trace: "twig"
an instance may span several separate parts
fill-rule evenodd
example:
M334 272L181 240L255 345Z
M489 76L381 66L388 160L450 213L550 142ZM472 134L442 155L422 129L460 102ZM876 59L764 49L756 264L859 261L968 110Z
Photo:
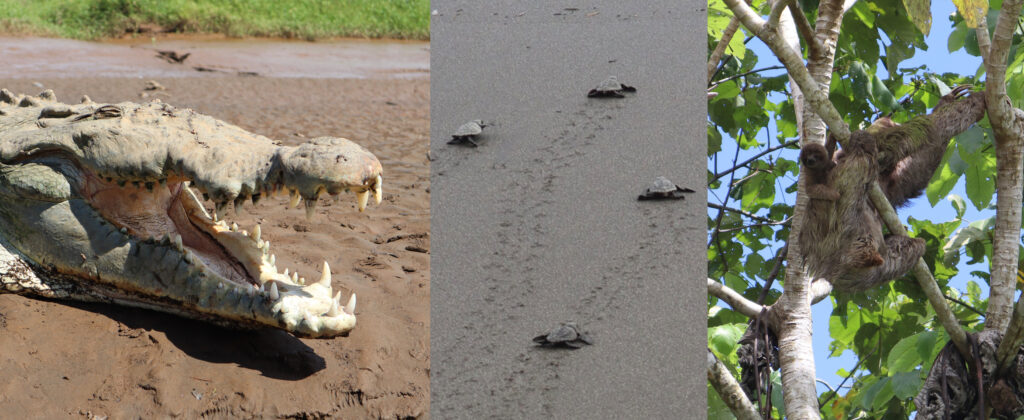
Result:
M831 393L826 399L819 404L819 409L827 404L831 399L837 395L838 390L842 388L847 380L854 375L857 370L862 362L868 358L874 353L875 349L872 349L867 355L859 359L853 368L838 386Z
M730 173L734 172L737 168L743 167L752 162L767 154L786 147L797 144L800 140L792 140L776 146L770 147L746 160L720 173L713 175L712 182Z
M772 285L780 271L782 266L782 262L785 260L788 253L788 243L780 248L775 255L775 263L771 271L765 280L765 284L761 292L757 301L758 304L763 304Z
M963 301L957 298L952 297L947 295L943 295L946 299L958 304L983 317L985 316L985 314Z
M756 215L740 209L737 209L714 203L709 202L707 206L711 208L727 211L740 214L749 218L755 220L761 221L767 223L779 223L779 221L764 217Z
M756 227L767 226L772 226L785 225L790 223L791 217L789 217L781 221L762 223L758 223L731 228L722 229L718 232L723 233L727 233Z
M708 90L713 89L719 85L725 82L756 73L763 71L774 70L779 69L783 69L786 67L779 65L752 70L744 73L731 76L713 82L709 85Z

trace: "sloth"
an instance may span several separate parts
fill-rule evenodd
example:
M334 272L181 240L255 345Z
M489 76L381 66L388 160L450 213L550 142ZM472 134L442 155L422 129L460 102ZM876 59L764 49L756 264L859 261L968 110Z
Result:
M807 209L807 217L799 239L807 272L815 278L823 278L831 282L835 291L842 292L864 291L897 278L913 267L926 250L923 239L896 235L884 235L881 218L870 201L869 192L873 181L878 181L890 202L897 207L920 195L938 166L950 139L984 117L985 111L984 95L964 95L969 87L961 86L944 96L931 114L916 117L901 126L884 117L864 130L853 131L849 140L841 144L842 149L832 154L828 146L806 145L801 149L801 161L808 177L807 189L810 199ZM828 144L834 145L835 139L830 137Z
M806 190L811 200L822 200L833 201L839 198L839 192L828 185L829 172L837 165L833 159L833 153L835 149L835 137L829 136L827 144L823 146L818 144L807 144L801 148L799 159L803 166L802 176L806 178Z

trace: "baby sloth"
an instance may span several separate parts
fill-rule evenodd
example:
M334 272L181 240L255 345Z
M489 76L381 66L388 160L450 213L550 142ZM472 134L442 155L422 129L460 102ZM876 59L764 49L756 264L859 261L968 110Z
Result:
M841 144L843 149L833 153L835 141L831 136L827 145L805 145L801 151L801 159L807 179L807 193L811 199L808 204L805 223L799 239L807 273L815 278L823 278L831 282L836 292L853 292L867 290L900 276L913 267L926 250L923 239L883 234L882 221L868 195L874 181L878 181L890 202L896 207L921 194L938 165L950 139L981 119L985 113L984 95L970 95L960 100L967 87L959 87L943 98L931 114L919 116L901 125L886 119L864 130L853 131L849 140Z
M833 188L828 185L828 177L831 171L836 165L832 157L835 146L835 140L830 135L829 140L830 147L817 144L809 144L802 147L799 159L803 166L801 173L806 179L806 190L811 200L815 199L833 201L839 199L839 193Z

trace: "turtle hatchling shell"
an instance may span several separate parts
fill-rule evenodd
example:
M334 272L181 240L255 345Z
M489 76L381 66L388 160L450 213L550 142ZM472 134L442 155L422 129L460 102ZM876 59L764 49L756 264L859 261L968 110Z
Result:
M593 342L587 335L579 331L578 326L573 322L566 322L561 324L546 334L535 337L533 341L543 346L563 346L573 348L579 348L583 346L592 344Z
M694 192L692 189L680 187L665 177L657 177L654 181L638 198L638 200L673 199L680 199L684 198L684 193L690 193Z
M474 136L480 134L484 125L481 120L474 120L464 124L459 127L453 135L454 137Z

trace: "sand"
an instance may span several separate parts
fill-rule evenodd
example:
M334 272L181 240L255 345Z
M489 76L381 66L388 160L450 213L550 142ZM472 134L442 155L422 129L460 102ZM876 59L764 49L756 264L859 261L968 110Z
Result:
M597 0L558 5L518 0L487 2L440 0L431 4L438 14L432 18L432 195L434 246L432 309L432 415L444 419L507 418L702 418L706 412L706 245L706 173L705 92L706 25L703 2ZM538 349L530 339L565 320L574 320L593 335L595 344L578 350ZM665 176L696 191L683 201L637 201L638 194L657 176ZM475 149L445 145L444 139L461 124L474 118L490 123ZM623 99L588 99L585 93L611 74L639 90Z
M353 195L338 203L323 199L312 221L306 221L303 209L285 209L285 196L267 200L227 218L246 229L260 221L263 238L270 240L280 268L289 267L307 278L316 278L323 260L331 264L334 289L358 293L358 327L347 337L325 340L300 339L275 330L233 331L151 311L106 305L48 301L6 294L0 297L0 417L11 418L288 418L429 418L430 312L430 183L427 157L429 121L429 78L392 77L387 71L361 79L249 77L195 72L195 76L155 78L165 88L157 97L178 107L189 107L291 145L324 134L351 138L376 154L384 166L384 202L357 213ZM26 71L17 78L0 78L0 85L15 92L38 93L42 88L53 89L63 101L75 101L85 93L98 102L140 101L146 78L80 77L105 73L100 69L94 72L76 71L63 78L38 78ZM412 72L428 67L422 60ZM6 55L4 61L13 62L17 56Z

